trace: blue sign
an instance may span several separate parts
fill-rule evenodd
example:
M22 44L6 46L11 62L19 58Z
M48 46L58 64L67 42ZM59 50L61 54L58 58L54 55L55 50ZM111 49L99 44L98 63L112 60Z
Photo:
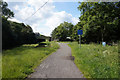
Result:
M83 34L83 30L78 30L78 35L82 35Z

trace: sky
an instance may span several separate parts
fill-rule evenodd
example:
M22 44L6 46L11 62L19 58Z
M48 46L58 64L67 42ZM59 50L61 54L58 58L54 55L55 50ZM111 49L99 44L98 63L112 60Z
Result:
M6 2L8 3L8 7L15 13L15 17L14 17L10 19L9 20L21 23L22 22L26 24L31 26L34 32L39 32L39 33L44 35L46 36L50 36L50 35L52 31L53 30L58 26L65 21L70 22L75 25L79 22L80 11L76 8L79 6L78 1L74 2L68 2L70 1L66 2L63 1L59 2L49 1L45 6L38 11L37 10L47 1L49 0L29 0L18 2L14 1L14 2L7 0ZM31 16L36 10L38 12L35 15Z

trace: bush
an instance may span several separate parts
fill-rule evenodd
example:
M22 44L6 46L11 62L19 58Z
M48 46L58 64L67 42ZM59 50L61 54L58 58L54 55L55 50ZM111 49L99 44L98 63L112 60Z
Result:
M27 26L22 23L18 23L9 21L4 17L2 17L2 28L3 26L2 31L2 43L3 49L7 49L22 45L23 44L32 44L37 42L37 40L35 34L30 26L28 24Z

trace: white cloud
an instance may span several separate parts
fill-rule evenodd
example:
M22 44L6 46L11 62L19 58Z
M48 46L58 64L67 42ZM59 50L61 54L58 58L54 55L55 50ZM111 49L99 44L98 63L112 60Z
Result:
M16 14L15 16L19 19L22 20L22 21L31 16L31 15L34 11L34 9L30 7L26 7L22 9L19 9L19 10Z
M28 0L27 3L29 5L33 6L37 9L46 2L49 0L46 0ZM44 5L47 6L51 4L46 4L48 5ZM51 1L52 1L54 0L50 0ZM51 7L53 6L48 6ZM50 2L50 3L51 3L52 2Z
M41 6L48 0L28 0L28 1L21 5L17 5L13 6L13 8L15 11L14 10L15 14L15 18L14 19L10 19L18 22L22 21L20 22L25 21L23 22L31 26L34 32L38 32L43 33L43 34L48 36L49 34L50 36L51 31L61 23L65 21L70 22L74 24L75 24L80 20L74 17L70 14L64 11L56 12L54 10L55 7L52 2L47 3L44 7L37 12L34 16L30 17L34 12L40 8L40 6ZM26 19L28 20L25 20Z
M72 20L72 21L74 25L78 23L79 22L79 18L77 18L73 17Z
M17 4L14 8L15 10L19 10L19 6Z
M84 2L82 1L86 2L86 0L49 0L49 2ZM27 0L5 0L3 1L10 2L27 2ZM117 2L120 0L104 0L107 2L114 2L112 1ZM91 0L93 1L89 1L92 2L99 2L96 0ZM38 1L39 2L41 0L36 0L36 3ZM29 1L30 1L31 0L29 0Z
M48 36L50 36L52 30L47 26L39 24L40 23L36 24L36 23L32 25L33 31L35 32L39 32L41 34ZM41 26L42 26L42 27L41 28Z
M73 23L74 25L80 20L74 17L70 14L65 12L66 11L60 11L62 12L57 12L53 13L53 15L49 18L48 18L46 22L46 26L49 26L52 30L56 27L60 25L60 23L61 23L65 21Z
M17 11L15 17L16 15L16 19L17 18L22 21L23 21L28 24L31 24L31 22L34 23L37 21L40 21L38 22L45 20L46 20L46 18L50 17L52 14L52 10L56 7L51 4L53 3L49 3L47 4L42 8L34 15L32 14L35 12L44 4L46 0L42 1L44 0L39 0L35 1L33 0L29 0L29 1L23 4L22 7L19 8L19 11ZM20 4L19 6L21 6ZM34 16L31 16L32 15Z
M20 21L15 18L9 18L8 20L15 22L21 23L21 21Z

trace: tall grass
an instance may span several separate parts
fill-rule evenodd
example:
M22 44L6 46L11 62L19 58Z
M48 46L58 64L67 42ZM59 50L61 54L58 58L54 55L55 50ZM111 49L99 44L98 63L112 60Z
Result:
M82 46L80 49L79 46L75 41L74 43L70 43L69 45L72 49L72 54L75 58L75 61L74 61L77 66L82 72L86 78L118 78L119 74L119 66L118 59L119 61L118 54L118 46L108 46L108 45L105 47L101 46L103 45L93 44L82 44Z
M53 42L49 45L51 46L43 47L38 47L36 48L34 47L38 45L28 45L28 46L26 45L12 49L13 50L9 50L3 51L2 62L2 78L24 78L26 77L33 72L34 72L34 69L40 64L43 59L44 59L53 52L57 50L59 47L60 46L56 43Z

